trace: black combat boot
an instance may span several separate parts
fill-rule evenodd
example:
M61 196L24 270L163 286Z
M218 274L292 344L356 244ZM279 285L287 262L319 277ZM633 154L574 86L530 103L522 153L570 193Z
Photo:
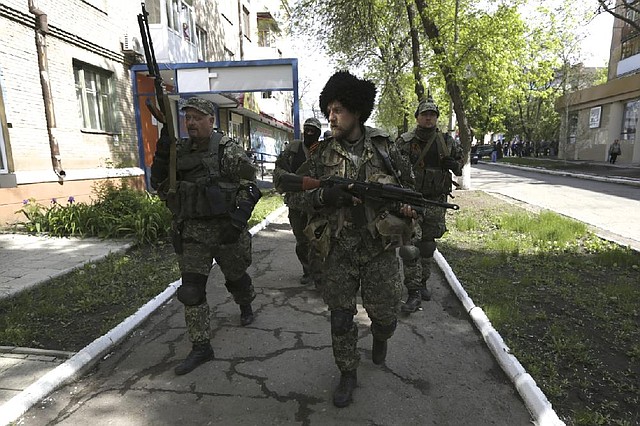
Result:
M341 408L348 406L352 401L352 395L355 388L357 384L357 377L356 370L351 371L342 372L339 384L334 392L333 397L333 402L336 407Z
M374 337L372 348L372 359L374 364L379 365L384 364L386 358L387 350L387 340L379 340Z
M174 371L176 375L183 375L190 372L200 365L214 359L214 352L209 342L204 343L194 343L191 351L188 355L179 365L175 367Z
M251 324L254 320L254 315L251 304L247 304L245 305L240 305L240 312L241 310L240 321L241 325L244 326Z
M401 311L407 313L412 313L418 310L421 306L421 295L420 290L413 290L409 292L407 302L401 305Z
M421 299L424 301L430 301L432 296L432 293L430 289L426 287L425 288L421 288L420 291Z

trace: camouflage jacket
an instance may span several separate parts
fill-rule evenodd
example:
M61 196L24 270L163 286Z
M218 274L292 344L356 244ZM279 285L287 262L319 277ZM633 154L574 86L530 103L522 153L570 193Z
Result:
M285 147L276 160L273 175L273 181L275 189L280 193L283 192L280 186L282 176L289 173L299 174L303 174L303 168L299 167L310 157L310 151L301 140L294 140ZM303 193L284 193L284 201L290 208L303 209ZM299 160L298 156L301 150L304 152L304 161L298 165Z
M360 181L376 181L387 180L381 183L398 183L394 175L398 177L402 186L413 189L414 180L410 165L400 154L396 147L390 140L388 135L380 130L365 126L363 134L363 151L358 164L354 163L350 155L340 142L333 138L326 139L321 146L307 161L308 169L305 174L315 178L320 178L334 175ZM388 207L377 202L365 200L363 205L336 209L319 205L318 200L319 189L305 192L305 206L312 217L311 222L328 224L331 235L338 236L343 227L368 229L374 238L379 237L378 226L380 219L384 217ZM394 170L388 170L390 165Z
M462 174L463 159L462 148L448 133L442 133L437 127L431 140L423 140L416 133L416 129L403 134L395 141L400 152L412 166L416 181L415 188L426 197L436 197L440 195L450 194L452 189L452 182L451 171L458 177ZM457 160L458 167L450 171L440 166L440 160L444 157L452 157ZM437 152L437 158L430 157ZM427 152L422 154L426 148Z

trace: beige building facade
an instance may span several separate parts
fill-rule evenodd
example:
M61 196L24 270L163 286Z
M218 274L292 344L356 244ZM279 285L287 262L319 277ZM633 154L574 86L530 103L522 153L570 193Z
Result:
M621 164L640 164L640 133L637 129L640 112L640 34L633 26L621 19L615 17L611 46L607 83L569 93L557 101L556 110L562 115L558 157L573 160L608 161L608 149L616 138L620 141L622 148L622 155L618 157L616 163ZM640 16L628 10L626 17L640 24ZM622 0L618 4L622 6Z

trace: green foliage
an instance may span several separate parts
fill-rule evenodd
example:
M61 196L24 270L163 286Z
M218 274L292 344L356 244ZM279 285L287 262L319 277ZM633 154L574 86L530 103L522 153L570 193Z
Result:
M94 186L95 203L89 204L75 202L72 196L65 206L53 199L49 207L37 203L35 199L26 200L21 211L28 220L20 223L28 233L46 233L55 237L73 236L111 238L132 238L137 242L148 242L152 243L168 238L171 225L171 215L163 201L145 191L140 191L126 185L118 186L109 181ZM257 224L265 218L268 213L283 204L282 197L273 191L267 191L257 205L249 222L250 226Z
M476 305L481 306L512 352L536 381L566 425L618 424L629 425L637 423L640 398L640 362L639 284L640 254L599 238L589 231L585 225L550 212L535 214L498 200L482 192L461 192L455 197L462 210L447 214L461 219L448 221L449 232L439 241L439 249Z
M94 186L96 201L91 204L76 202L71 196L64 206L54 199L49 207L37 203L35 199L26 200L21 211L27 220L21 224L28 233L46 233L55 237L74 236L109 238L132 238L139 242L155 242L168 236L170 228L171 215L159 198L144 191L140 191L130 187L124 182L120 187L109 180Z

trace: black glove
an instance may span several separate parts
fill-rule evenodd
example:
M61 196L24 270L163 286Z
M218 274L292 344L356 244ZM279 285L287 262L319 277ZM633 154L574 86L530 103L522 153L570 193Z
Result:
M457 171L459 167L459 165L458 161L454 158L450 156L446 156L441 159L441 166L446 169L453 171Z
M348 192L348 185L344 184L334 185L334 186L322 189L322 193L320 195L320 200L322 205L334 207L338 207L353 206L353 198L352 194Z

